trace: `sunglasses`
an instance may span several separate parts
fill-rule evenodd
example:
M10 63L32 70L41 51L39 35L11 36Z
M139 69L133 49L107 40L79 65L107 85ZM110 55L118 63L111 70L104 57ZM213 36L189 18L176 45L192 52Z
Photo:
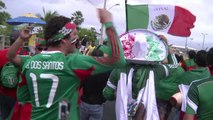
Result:
M36 49L40 50L38 51L47 50L47 48L37 47L36 48Z

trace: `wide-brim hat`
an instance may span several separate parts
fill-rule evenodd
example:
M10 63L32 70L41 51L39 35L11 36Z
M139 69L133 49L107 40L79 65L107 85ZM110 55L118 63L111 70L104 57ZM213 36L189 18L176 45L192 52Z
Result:
M120 36L120 39L124 53L125 58L127 61L128 62L133 62L141 64L146 63L150 63L150 64L154 63L158 63L161 62L167 58L168 52L168 48L164 41L160 40L160 39L157 34L154 33L150 31L142 29L135 29L125 33Z

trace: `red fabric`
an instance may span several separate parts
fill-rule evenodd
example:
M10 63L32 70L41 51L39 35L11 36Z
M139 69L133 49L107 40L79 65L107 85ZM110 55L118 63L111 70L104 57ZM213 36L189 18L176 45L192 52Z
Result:
M208 67L212 77L213 75L213 65L212 65L208 66Z
M75 76L79 76L78 77L81 81L81 82L86 78L92 74L92 72L96 69L93 67L89 68L88 70L84 70L80 69L74 70L74 73L77 75Z
M180 120L183 120L185 113L186 112L181 111L180 114ZM192 120L197 120L196 117L196 115L194 115L194 119Z
M2 86L0 86L0 94L7 96L9 96L16 99L16 88L6 88ZM0 68L2 68L8 61L9 63L9 61L6 56L9 49L8 47L7 49L5 49L1 51L0 52ZM24 49L20 48L17 53L18 54L20 54L22 51ZM25 52L24 52L21 54L26 55L29 53Z
M79 105L81 101L81 97L83 94L83 88L79 88L78 91L78 105Z
M31 117L32 107L30 103L27 103L23 105L18 103L17 101L14 107L13 113L11 119L12 120L30 120Z
M80 83L81 82L89 76L90 76L95 69L96 68L92 67L87 70L83 70L79 69L78 70L74 70L74 72L78 77L80 79ZM81 97L83 94L83 90L80 86L77 90L78 92L78 102L77 100L78 104L80 104L81 98Z
M190 66L186 68L186 71L189 71L195 69L195 66Z
M194 27L194 25L193 25L196 20L196 16L195 16L189 11L181 7L177 6L175 6L175 10L174 19L172 24L168 32L168 33L172 35L186 37L190 36L191 32L190 33L190 29Z

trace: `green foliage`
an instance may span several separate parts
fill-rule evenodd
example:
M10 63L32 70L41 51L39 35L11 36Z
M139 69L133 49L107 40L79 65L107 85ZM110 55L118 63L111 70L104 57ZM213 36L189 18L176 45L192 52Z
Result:
M11 18L11 15L3 10L4 9L6 9L6 7L4 3L5 2L3 2L0 0L0 26L1 24L0 31L0 35L2 35L9 36L11 33L13 27L7 24L6 21L7 20Z
M80 32L78 34L81 41L84 36L85 38L85 34L86 35L89 41L96 41L96 32L90 29L82 28L78 31Z
M0 9L5 9L6 8L5 3L0 0Z
M2 12L0 12L0 24L2 24L6 22L6 20L7 20L11 18L10 14L4 11Z
M13 26L6 24L8 23L4 23L3 23L1 28L0 26L0 35L2 35L9 36L11 34L13 27Z
M81 11L76 11L76 12L72 14L71 21L73 21L77 26L81 25L84 21L83 15Z

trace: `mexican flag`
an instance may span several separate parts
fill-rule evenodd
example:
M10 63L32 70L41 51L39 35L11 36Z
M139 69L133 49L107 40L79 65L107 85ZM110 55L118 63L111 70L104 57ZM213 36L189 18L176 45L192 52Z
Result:
M155 32L159 31L160 32L165 32L172 35L186 37L191 35L190 29L194 27L194 22L196 21L196 17L189 11L188 10L178 6L166 5L156 5L152 4L146 5L129 5L127 4L126 12L127 26L127 31L133 29L141 28L149 30Z

